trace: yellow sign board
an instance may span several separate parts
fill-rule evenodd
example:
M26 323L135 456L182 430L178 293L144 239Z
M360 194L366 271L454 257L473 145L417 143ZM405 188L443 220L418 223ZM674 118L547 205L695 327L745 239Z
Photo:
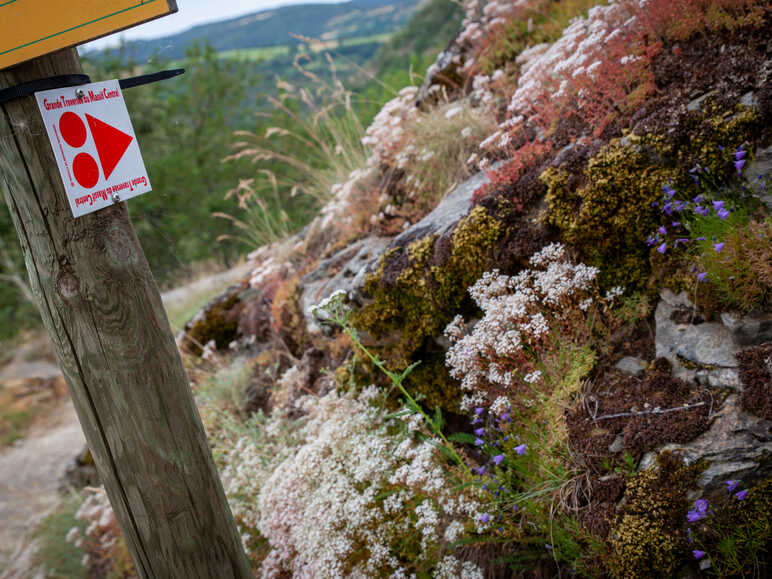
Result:
M21 62L64 48L76 45L177 11L176 0L0 0L0 70Z

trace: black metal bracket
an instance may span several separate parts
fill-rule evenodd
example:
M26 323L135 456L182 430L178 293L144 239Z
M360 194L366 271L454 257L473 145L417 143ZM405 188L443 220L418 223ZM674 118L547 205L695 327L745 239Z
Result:
M40 91L79 86L90 83L90 76L83 74L69 74L43 78L6 88L0 90L0 104L29 96ZM119 85L123 90L175 77L184 73L186 69L172 69L119 80Z
M39 79L10 87L0 90L0 104L28 96L36 92L86 84L90 83L90 76L82 74L73 74L69 75L62 75Z
M149 74L142 75L119 80L120 89L127 89L172 78L184 74L186 69L180 68L178 69L171 69Z

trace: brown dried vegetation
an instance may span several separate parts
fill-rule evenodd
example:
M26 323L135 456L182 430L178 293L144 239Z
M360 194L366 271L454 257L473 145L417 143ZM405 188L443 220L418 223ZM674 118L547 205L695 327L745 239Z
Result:
M602 377L586 395L582 403L566 412L570 448L597 471L603 468L604 459L620 459L625 451L636 458L662 444L670 442L687 442L707 429L711 400L711 395L708 391L695 389L684 381L673 377L656 363L643 378L609 373ZM665 413L648 413L658 408L662 410L676 409ZM689 408L683 406L700 404ZM624 416L608 418L618 414Z
M740 365L740 377L744 387L741 397L741 403L743 410L768 420L772 420L772 343L768 343L746 349L737 355Z

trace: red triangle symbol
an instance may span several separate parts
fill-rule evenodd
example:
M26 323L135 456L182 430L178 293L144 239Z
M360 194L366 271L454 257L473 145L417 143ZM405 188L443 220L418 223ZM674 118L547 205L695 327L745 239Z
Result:
M133 140L132 136L123 132L108 124L86 113L86 118L95 143L100 162L106 179L110 176Z

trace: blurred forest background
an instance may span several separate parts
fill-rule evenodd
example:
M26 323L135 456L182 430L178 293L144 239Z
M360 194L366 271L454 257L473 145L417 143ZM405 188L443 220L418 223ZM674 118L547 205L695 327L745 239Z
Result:
M124 94L154 190L129 202L131 218L160 287L170 288L192 277L198 269L226 269L251 250L298 230L311 219L333 183L344 180L350 167L362 166L349 156L366 155L358 140L376 112L404 86L422 81L419 76L457 32L463 14L460 6L451 0L357 0L342 4L289 6L231 20L203 25L170 37L124 44L118 49L82 55L85 70L94 82L184 66L187 74L172 80L127 90ZM39 324L36 306L32 303L18 241L6 207L0 209L0 340L6 341Z

